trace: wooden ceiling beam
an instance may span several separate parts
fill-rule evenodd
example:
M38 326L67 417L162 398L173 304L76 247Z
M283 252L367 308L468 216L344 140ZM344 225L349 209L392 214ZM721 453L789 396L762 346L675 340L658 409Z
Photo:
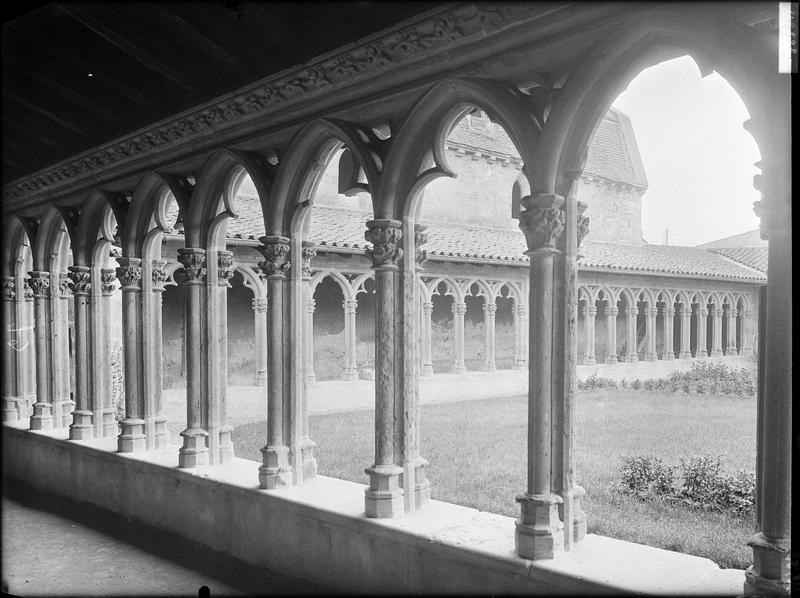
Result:
M85 130L63 119L42 107L21 96L17 93L8 88L10 87L5 85L2 93L3 95L19 104L25 108L41 116L65 129L69 130L88 139L90 136Z
M57 4L58 8L78 22L82 24L110 43L117 47L155 73L175 85L191 91L194 86L189 81L136 44L130 41L113 29L82 9L73 5Z
M63 143L54 139L54 135L50 132L45 131L41 128L40 124L22 123L15 120L5 119L2 125L4 129L7 128L18 131L24 138L34 138L37 144L45 144L63 153L67 148ZM41 160L44 161L46 157Z

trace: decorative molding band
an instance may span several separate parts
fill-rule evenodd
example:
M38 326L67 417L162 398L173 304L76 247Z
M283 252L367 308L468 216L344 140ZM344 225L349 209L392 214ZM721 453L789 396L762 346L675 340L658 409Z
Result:
M367 38L360 43L321 56L305 64L274 74L255 83L183 112L5 185L3 191L3 202L21 199L49 188L55 188L91 174L96 178L100 171L171 145L222 130L274 112L307 97L355 85L362 80L443 52L451 52L455 47L486 38L503 30L540 17L548 11L528 3L470 3L455 6L451 4L431 11Z

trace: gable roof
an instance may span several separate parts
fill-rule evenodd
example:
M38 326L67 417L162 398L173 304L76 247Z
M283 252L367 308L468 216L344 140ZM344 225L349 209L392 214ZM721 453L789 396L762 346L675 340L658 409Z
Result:
M768 247L768 242L761 238L759 229L753 229L753 230L716 240L698 245L697 246L705 249L720 248L737 248Z

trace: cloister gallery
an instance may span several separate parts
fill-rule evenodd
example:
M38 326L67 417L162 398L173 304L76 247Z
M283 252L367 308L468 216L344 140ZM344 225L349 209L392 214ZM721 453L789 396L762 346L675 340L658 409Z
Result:
M757 475L758 529L750 540L755 563L740 580L744 593L789 593L791 446L791 275L789 81L776 72L774 16L754 5L639 5L443 4L366 38L293 67L4 185L3 214L3 445L6 476L173 531L241 559L345 589L410 591L581 592L642 588L712 588L722 572L705 560L587 534L580 476L574 465L576 366L582 364L691 359L757 353L759 364ZM641 206L647 183L629 119L610 104L633 77L650 65L689 53L704 72L719 71L739 93L751 115L746 127L758 144L761 236L768 240L769 273L715 249L647 245L641 236ZM528 370L528 478L520 485L520 515L507 535L500 517L432 500L427 461L419 450L419 378L437 373L514 368ZM375 460L365 464L367 487L318 475L307 410L310 382L325 378L357 379L361 375L375 380ZM235 457L226 412L230 383L235 376L263 386L267 416L261 465ZM171 444L162 409L162 388L185 383L187 415L180 448ZM115 325L123 347L124 417L117 421L110 372ZM645 587L626 562L653 564ZM322 364L333 346L339 346L340 362ZM470 529L466 544L457 538L464 525Z

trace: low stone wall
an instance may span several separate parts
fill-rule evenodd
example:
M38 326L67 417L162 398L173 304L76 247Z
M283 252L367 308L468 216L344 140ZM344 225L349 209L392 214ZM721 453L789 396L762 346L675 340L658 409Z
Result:
M709 560L588 534L574 550L552 561L532 563L514 555L514 519L436 501L418 512L391 520L368 520L364 515L364 485L320 476L306 485L267 492L257 488L257 463L237 458L227 465L185 470L177 469L177 446L126 456L114 452L114 439L67 442L65 429L33 432L16 425L5 425L2 436L4 475L21 480L33 488L85 503L164 529L256 566L260 566L346 592L369 593L558 594L647 593L736 595L742 591L743 571L721 570Z

